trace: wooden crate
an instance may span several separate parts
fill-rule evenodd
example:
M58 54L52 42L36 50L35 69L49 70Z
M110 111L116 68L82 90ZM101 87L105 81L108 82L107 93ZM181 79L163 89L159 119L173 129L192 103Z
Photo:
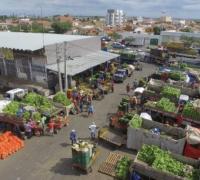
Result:
M123 158L125 156L117 153L110 153L106 160L104 160L106 161L102 163L99 168L98 171L104 174L114 177L117 175L115 175L115 171L117 164L117 162Z

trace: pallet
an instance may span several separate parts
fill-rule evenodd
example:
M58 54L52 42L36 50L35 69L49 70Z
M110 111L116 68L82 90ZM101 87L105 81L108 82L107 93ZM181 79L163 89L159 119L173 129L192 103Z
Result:
M122 157L124 157L123 155L116 153L110 153L106 160L101 164L98 170L98 172L108 175L112 177L116 177L115 171L117 164L118 161L122 159Z

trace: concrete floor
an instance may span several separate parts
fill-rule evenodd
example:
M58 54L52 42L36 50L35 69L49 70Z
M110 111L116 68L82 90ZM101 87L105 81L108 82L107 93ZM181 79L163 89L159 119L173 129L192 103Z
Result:
M76 129L79 137L84 138L89 138L89 132L88 127L94 120L99 127L105 126L108 122L107 117L108 113L115 113L117 109L117 106L121 100L122 97L126 95L126 90L125 85L129 82L132 86L133 79L139 79L155 71L156 67L153 65L148 64L144 64L142 72L135 71L132 77L128 78L123 84L115 84L115 92L106 96L102 101L95 101L94 103L95 113L93 117L86 118L86 112L78 115L70 116L71 121L69 126L62 129L58 134L53 137L35 137L25 142L25 148L8 158L0 161L0 179L3 180L62 180L66 179L73 180L95 180L93 179L102 180L109 180L114 178L102 174L98 172L98 168L101 162L103 162L111 151L119 151L130 154L134 159L134 153L123 149L115 149L103 143L99 143L100 152L99 156L92 167L93 170L91 174L86 175L71 167L71 150L69 138L69 133L72 128Z

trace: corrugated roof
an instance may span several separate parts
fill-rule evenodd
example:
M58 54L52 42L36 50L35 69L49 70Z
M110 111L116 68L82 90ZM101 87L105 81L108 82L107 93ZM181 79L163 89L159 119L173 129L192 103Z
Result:
M66 70L67 74L73 76L98 65L104 63L108 61L116 58L120 56L119 55L103 51L96 51L98 52L91 53L81 57L77 57L73 59L75 60L68 60L66 64ZM56 62L55 64L47 65L47 68L54 71L58 71L57 64ZM64 73L64 62L60 62L60 72L63 73Z
M45 46L58 43L67 42L71 41L84 39L89 38L91 38L91 36L70 35L57 34L39 33L33 33L13 32L0 32L0 48L6 48L13 49L26 50L33 51L44 48L43 47L43 38L44 40L44 46Z

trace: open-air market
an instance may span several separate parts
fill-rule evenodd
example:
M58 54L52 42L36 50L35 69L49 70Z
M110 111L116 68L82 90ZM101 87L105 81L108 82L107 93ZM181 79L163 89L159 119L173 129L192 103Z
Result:
M161 17L152 17L128 15L122 10L108 8L106 16L95 16L100 12L89 16L62 14L63 3L69 3L70 8L75 9L86 6L83 4L75 5L66 0L45 3L47 7L40 7L40 13L23 15L24 10L16 4L11 8L18 9L21 14L4 15L5 7L5 3L0 2L0 176L2 180L95 180L200 180L200 22L193 13L187 18L177 18L173 11L163 12ZM117 7L122 4L131 15L129 4L145 8L143 1L127 2L119 1L120 3L113 2ZM94 0L94 11L101 9L103 5L112 6L107 2ZM157 7L162 5L168 8L173 6L166 2L160 5L158 1L153 3ZM38 1L30 3L31 8L36 7ZM147 3L152 12L156 12L152 5ZM181 6L187 15L188 9ZM164 15L171 12L174 17ZM185 7L190 2L184 1ZM44 15L46 9L50 14ZM10 0L11 7L14 0ZM69 10L70 14L76 13ZM4 9L1 13L1 5ZM50 12L52 8L56 12Z

